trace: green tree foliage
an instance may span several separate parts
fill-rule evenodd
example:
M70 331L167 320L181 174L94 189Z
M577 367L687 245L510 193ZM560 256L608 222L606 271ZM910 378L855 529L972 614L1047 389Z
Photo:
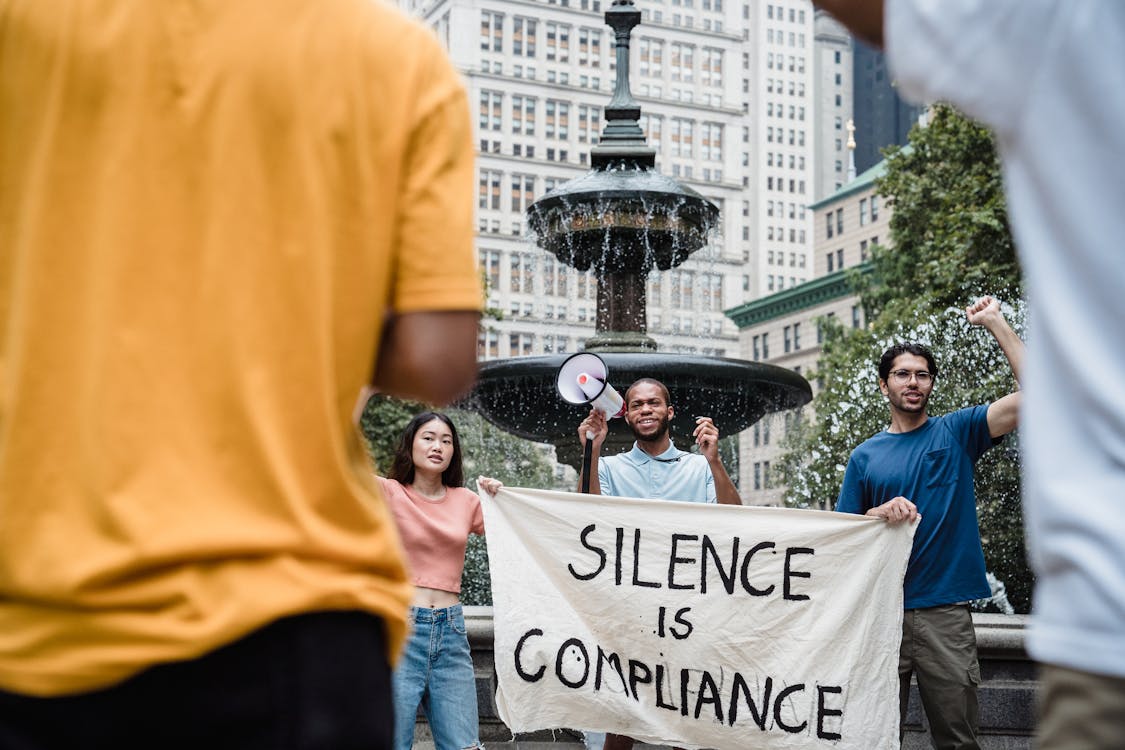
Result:
M967 305L965 300L999 292L1017 296L1022 282L1008 221L998 159L991 133L947 105L934 107L928 127L914 127L907 147L892 147L886 151L887 171L875 184L893 210L890 223L893 248L877 247L873 250L873 274L858 285L865 310L872 319L886 312L893 319L910 319L914 314Z
M556 488L555 465L549 451L536 444L505 433L472 411L461 409L450 409L445 411L456 425L462 448L466 486L476 491L476 478L481 475L494 477L510 485L540 488ZM414 415L431 407L418 403L383 396L375 396L368 401L360 420L360 427L367 440L377 471L384 472L389 468L402 431ZM491 595L486 543L482 537L471 534L467 551L461 596L464 604L491 604Z
M812 404L813 417L801 420L787 435L781 469L787 486L786 503L794 507L833 508L851 451L861 442L887 426L890 414L877 386L877 359L888 346L900 341L919 341L933 348L941 372L930 403L930 413L941 414L965 406L993 401L1016 387L1003 353L985 330L967 325L963 308L985 293L1005 301L1005 314L1019 333L1024 332L1024 304L1020 301L1021 281L1008 223L997 158L990 133L947 106L937 106L927 127L912 130L910 146L887 150L887 170L876 186L892 208L890 245L872 251L872 273L851 275L868 318L868 327L851 330L824 319L825 338L817 370L809 376L821 386ZM978 462L975 478L978 510L988 569L1006 584L1008 596L1017 611L1028 611L1032 578L1025 559L1019 497L1018 436L1010 436Z

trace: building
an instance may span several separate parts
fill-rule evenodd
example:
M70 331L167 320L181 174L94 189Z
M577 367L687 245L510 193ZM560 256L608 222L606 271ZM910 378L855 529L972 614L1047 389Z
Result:
M924 111L924 107L910 104L900 99L887 67L885 53L856 39L854 43L854 117L858 146L855 152L855 162L858 170L864 171L882 160L881 148L893 144L906 145L909 132Z
M888 243L890 213L875 190L874 180L886 169L882 161L824 199L809 206L817 228L814 241L813 279L806 283L741 305L726 312L739 327L743 358L790 368L807 377L814 374L823 338L823 321L832 318L853 329L864 325L863 312L848 280L851 269L867 269L871 246ZM777 477L778 461L784 452L783 440L795 420L809 417L811 406L800 410L767 416L744 434L740 447L740 491L746 505L780 505L784 489ZM814 394L820 389L815 376L811 380Z
M818 201L834 192L849 180L846 144L845 123L853 119L853 47L852 38L846 28L825 11L817 10L814 21L816 37L814 67L818 111L823 114L818 118L815 132L814 155L815 170L813 198Z

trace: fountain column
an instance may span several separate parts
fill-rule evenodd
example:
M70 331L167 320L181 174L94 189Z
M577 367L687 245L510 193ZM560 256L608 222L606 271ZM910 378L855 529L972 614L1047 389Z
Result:
M646 292L648 273L676 268L707 243L720 215L716 205L690 187L659 173L655 166L655 150L648 146L640 124L641 108L630 92L629 55L631 31L642 19L632 0L616 0L604 15L615 36L616 76L614 93L604 112L605 123L598 145L591 150L591 171L552 190L528 208L528 224L538 244L562 263L582 271L593 270L598 282L596 333L586 341L585 350L597 351L607 364L614 386L623 389L640 377L658 378L669 388L675 408L672 432L682 438L692 435L695 415L712 415L722 435L735 435L768 413L802 405L812 398L808 382L790 370L761 363L689 354L658 352L656 342L647 335ZM544 355L483 362L470 406L508 432L557 446L559 460L577 466L581 459L575 430L584 412L562 400L555 390L555 376L566 355ZM606 451L623 450L634 440L623 420L611 420Z

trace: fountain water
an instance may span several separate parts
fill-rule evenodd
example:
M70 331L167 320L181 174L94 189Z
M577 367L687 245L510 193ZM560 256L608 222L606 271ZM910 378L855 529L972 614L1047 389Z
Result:
M598 279L596 333L584 346L605 359L612 381L621 391L640 376L658 378L669 388L674 408L673 435L690 436L696 415L711 415L723 436L736 434L770 412L802 406L812 398L807 380L787 369L743 360L658 352L656 342L646 334L646 277L651 271L675 268L706 243L720 215L716 206L695 191L655 170L655 150L648 146L640 126L640 109L629 88L629 49L631 32L642 16L630 0L616 0L604 16L614 33L617 74L614 94L604 113L606 123L599 144L591 150L592 171L553 190L528 208L529 225L539 245L562 262L582 271L593 269ZM555 375L566 355L524 357L483 363L472 399L473 408L502 429L528 439L556 445L559 460L577 466L580 459L576 428L584 414L555 393ZM606 442L610 449L626 447L633 440L623 420L614 420Z

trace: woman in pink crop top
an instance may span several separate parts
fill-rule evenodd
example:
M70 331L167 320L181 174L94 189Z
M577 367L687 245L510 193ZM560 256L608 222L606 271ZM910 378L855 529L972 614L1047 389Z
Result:
M410 613L413 630L394 673L395 750L409 750L413 744L416 715L420 704L431 727L436 748L476 748L480 746L475 680L463 614L459 599L466 544L470 533L485 534L479 496L463 486L462 452L454 424L446 415L425 411L412 419L400 439L388 478L379 478L386 498L395 516L416 591Z

